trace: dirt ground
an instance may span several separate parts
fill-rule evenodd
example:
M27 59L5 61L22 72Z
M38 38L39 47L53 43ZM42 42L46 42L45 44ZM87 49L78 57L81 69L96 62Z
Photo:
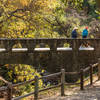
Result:
M60 94L58 94L54 96L50 97L43 99L45 98L39 100L100 100L100 81L98 81L91 86L84 87L86 88L82 91L81 92L79 88L75 88L72 90L66 90L65 95L66 96L61 97Z

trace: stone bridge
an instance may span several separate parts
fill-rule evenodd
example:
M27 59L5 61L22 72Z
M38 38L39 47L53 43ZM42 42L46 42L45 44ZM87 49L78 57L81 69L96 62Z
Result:
M19 38L13 39L1 38L0 41L0 63L1 65L6 64L25 64L32 65L36 68L38 69L41 68L48 70L49 72L53 72L53 73L58 71L62 68L65 68L67 72L68 71L73 71L81 69L79 68L88 65L91 63L95 63L100 56L100 39L76 39L58 38L48 38L50 39L44 38L37 39L27 38ZM86 48L87 47L82 47L83 44L89 44L90 47Z

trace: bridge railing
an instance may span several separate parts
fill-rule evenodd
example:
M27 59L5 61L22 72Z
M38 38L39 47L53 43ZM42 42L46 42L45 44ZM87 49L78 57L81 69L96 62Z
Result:
M20 83L16 84L9 83L8 85L9 86L4 89L8 91L8 98L6 99L11 100L19 100L23 98L27 97L34 94L34 100L38 100L38 96L39 92L40 92L54 88L59 87L61 87L61 96L64 96L65 94L65 85L80 85L80 90L84 90L84 83L85 81L90 79L90 85L94 84L93 83L93 76L94 72L93 74L93 69L97 67L100 67L100 63L96 63L96 64L91 65L88 67L84 69L82 69L78 72L65 72L64 68L63 70L62 68L61 72L56 73L45 76L44 76L40 78L36 76L35 79L34 79ZM23 85L28 84L34 81L35 82L34 87L34 91L25 95L17 97L13 97L13 88L16 87ZM61 82L59 84L48 87L47 88L39 89L39 84L38 84L40 79L47 78L52 78L56 79L54 78L58 79L56 78L59 77L60 75L60 78ZM80 81L76 83L66 83L65 80L66 74L67 76L72 75L79 75L80 77ZM86 72L89 72L89 76L88 78L84 78L84 77L86 74Z
M35 39L29 38L19 38L13 39L1 38L0 41L0 48L4 48L6 51L7 52L12 52L12 47L13 49L14 45L19 44L23 47L21 48L27 48L28 53L29 52L33 52L37 46L38 45L41 47L46 47L46 44L50 49L50 51L56 51L57 49L57 47L64 47L65 42L66 43L69 44L70 47L74 50L78 50L81 45L81 44L85 44L88 43L91 47L96 48L100 46L98 46L100 43L100 39L74 39L60 38L50 38L52 39L48 38L50 39L46 38Z

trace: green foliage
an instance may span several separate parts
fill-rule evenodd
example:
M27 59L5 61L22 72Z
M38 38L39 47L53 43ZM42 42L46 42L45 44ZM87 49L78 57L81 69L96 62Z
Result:
M93 28L97 31L100 24L95 28L96 24L94 24L93 25L94 21L91 26L92 18L97 19L98 23L100 19L100 12L97 6L96 6L100 0L54 0L0 0L0 37L13 38L39 38L43 37L42 38L46 37L47 38L66 37L70 37L70 33L72 32L73 28L77 26L79 29L78 31L80 36L85 26L88 25L93 29ZM4 77L5 79L14 83L17 83L22 82L27 80L32 79L37 75L37 76L41 77L37 71L31 66L27 65L7 65L0 67L0 75ZM24 94L26 90L26 92L28 92L33 91L34 87L32 84L30 84L23 86L19 87L20 91L20 94ZM39 87L42 88L43 84L42 80L40 80L39 83ZM95 35L94 34L90 34L90 38L94 38ZM0 86L2 85L6 85L4 83L0 82ZM68 48L69 44L68 44L63 45ZM48 86L50 85L49 83ZM82 16L81 14L82 12Z
M32 66L28 65L20 65L22 64L16 65L11 65L13 64L10 65L6 64L6 65L1 67L0 72L1 76L2 76L7 80L13 83L13 84L22 82L30 80L35 78L35 76L41 77L41 76ZM17 88L15 88L16 91L19 90L18 94L15 95L21 95L26 93L27 92L28 93L34 90L34 85L31 85L34 84L34 80L31 84L25 84L27 85L20 86ZM42 88L43 84L42 80L39 80L39 88ZM0 84L1 85L3 85L1 81Z
M83 10L87 13L93 17L99 18L98 15L98 13L96 13L96 4L95 0L45 0L47 1L41 0L34 0L36 1L30 0L16 0L12 1L6 0L2 2L0 2L1 9L0 7L1 16L0 17L0 21L2 22L0 26L1 29L0 34L1 37L14 38L24 38L22 37L31 38L35 38L48 37L46 38L53 37L65 37L65 36L69 37L69 33L70 33L73 27L79 25L79 23L75 24L74 26L71 24L69 25L68 19L73 16L66 18L66 16L68 13L68 12L64 10L67 8L77 9L75 10L79 13ZM73 19L76 19L74 16ZM70 10L69 12L71 12ZM73 24L73 21L72 22Z

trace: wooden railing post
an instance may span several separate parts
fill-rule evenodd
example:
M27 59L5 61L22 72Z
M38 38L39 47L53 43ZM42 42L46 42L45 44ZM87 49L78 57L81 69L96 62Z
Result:
M38 100L38 76L35 76L35 91L34 96L34 100Z
M91 64L90 66L90 85L94 84L93 83L93 68Z
M83 69L81 69L80 72L80 90L83 90L84 88L84 76Z
M100 80L100 57L98 60L98 80Z
M65 78L65 69L61 69L61 96L64 96L65 95L64 90Z
M12 100L12 83L8 83L8 92L7 90L8 94L7 92L8 96L7 100Z

